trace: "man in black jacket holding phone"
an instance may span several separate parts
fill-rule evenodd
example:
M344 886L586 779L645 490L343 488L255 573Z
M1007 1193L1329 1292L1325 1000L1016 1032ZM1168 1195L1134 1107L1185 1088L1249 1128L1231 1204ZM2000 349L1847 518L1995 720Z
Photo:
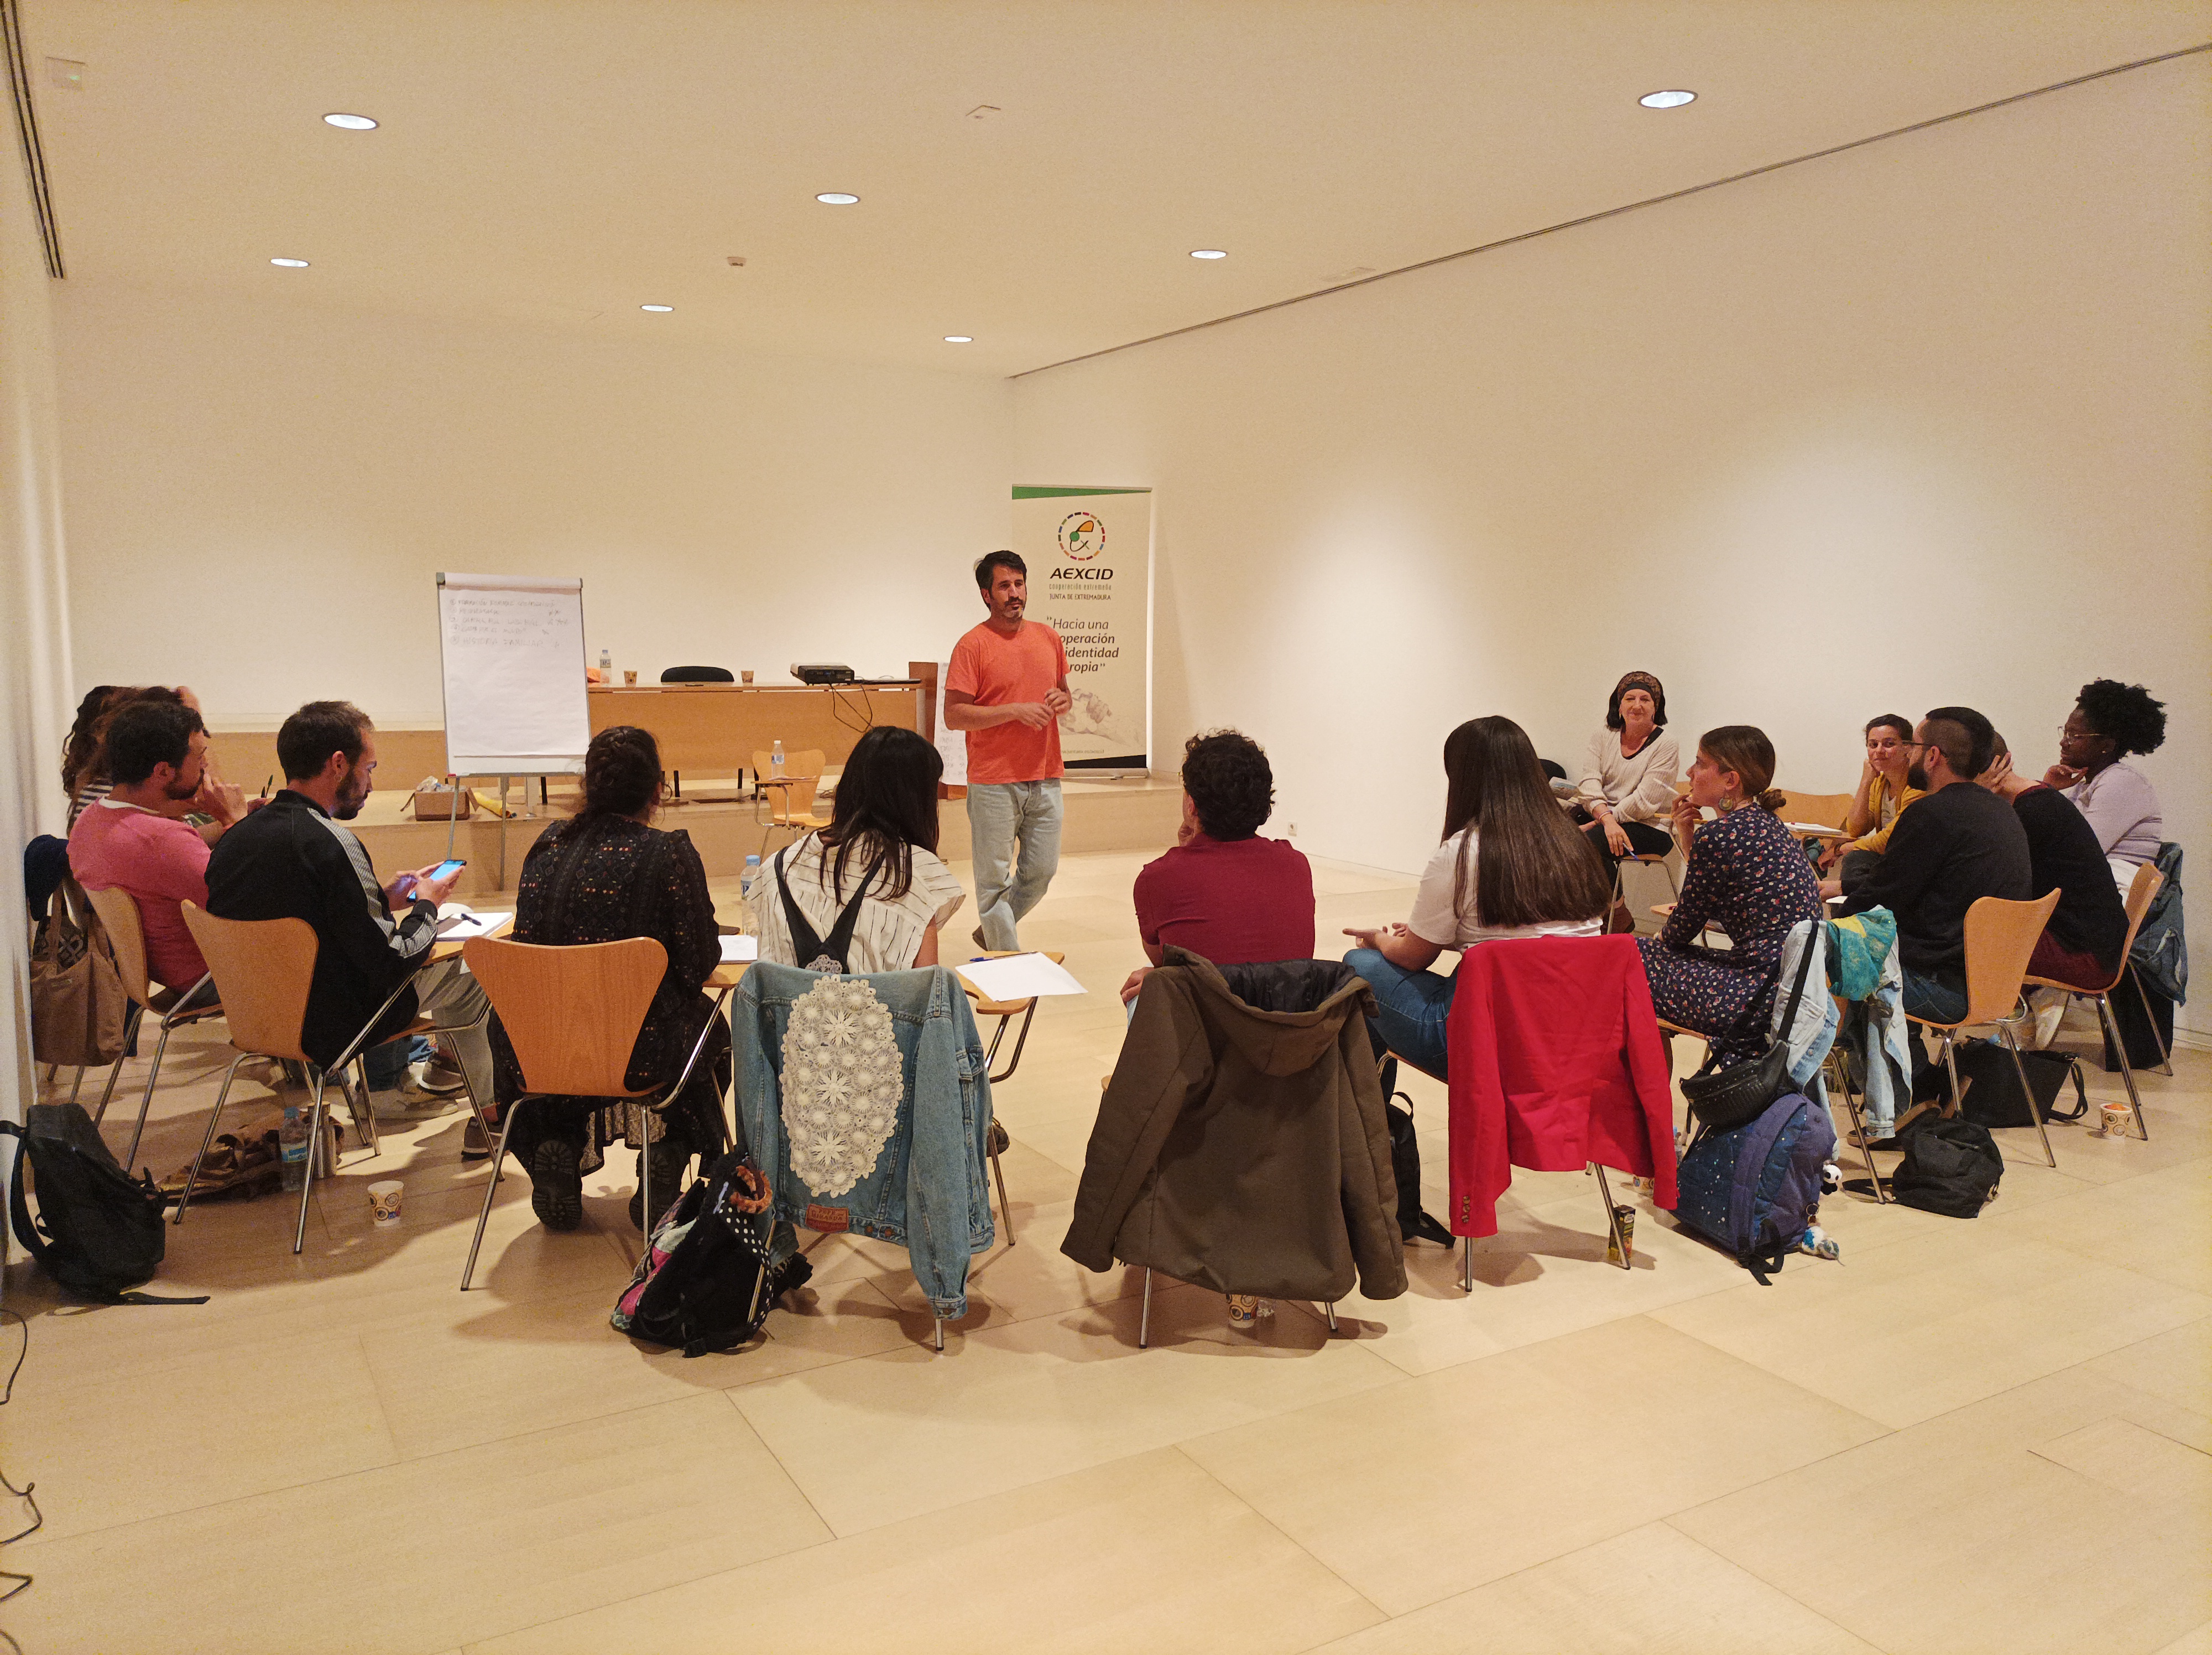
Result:
M421 1011L430 1015L482 1100L493 1096L483 992L456 959L423 969L436 934L438 907L459 878L457 867L439 877L437 866L400 873L380 885L366 849L344 823L357 815L368 795L376 764L374 727L366 715L348 702L316 702L299 709L279 730L276 750L287 785L221 841L207 867L210 913L232 920L304 919L315 931L319 945L303 1027L302 1049L320 1065L333 1062L394 989L408 984L379 1019L368 1045L389 1040ZM401 1086L372 1096L378 1116L418 1119L458 1106L408 1083L403 1068Z

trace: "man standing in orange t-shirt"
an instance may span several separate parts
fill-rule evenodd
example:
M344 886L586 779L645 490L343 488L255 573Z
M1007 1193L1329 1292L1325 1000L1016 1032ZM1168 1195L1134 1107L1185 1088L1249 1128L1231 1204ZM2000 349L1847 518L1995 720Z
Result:
M945 686L945 723L966 733L968 764L967 806L981 923L974 934L980 946L1005 952L1018 948L1017 924L1041 900L1056 870L1062 811L1059 718L1072 707L1064 648L1049 624L1025 621L1026 567L1016 553L1001 550L987 555L976 566L975 577L990 616L963 636L952 651Z

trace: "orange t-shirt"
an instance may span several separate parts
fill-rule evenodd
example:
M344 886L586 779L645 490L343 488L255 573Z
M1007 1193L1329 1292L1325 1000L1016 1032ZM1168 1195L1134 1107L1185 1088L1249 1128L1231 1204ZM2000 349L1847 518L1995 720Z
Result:
M981 707L1042 702L1066 674L1065 650L1056 631L1047 624L1026 621L1011 639L981 623L963 636L953 650L945 682L947 691L966 693ZM1064 772L1057 719L1038 730L1016 721L965 731L969 782L984 784L1031 782L1060 777Z

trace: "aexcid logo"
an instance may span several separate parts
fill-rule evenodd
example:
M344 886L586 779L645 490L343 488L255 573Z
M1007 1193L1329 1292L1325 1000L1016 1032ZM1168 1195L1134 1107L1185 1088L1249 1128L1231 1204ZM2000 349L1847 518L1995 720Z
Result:
M1103 551L1104 535L1103 522L1094 513L1077 511L1064 519L1055 536L1062 556L1073 563L1088 567L1055 568L1049 577L1054 580L1081 580L1107 581L1113 578L1112 569L1091 563Z

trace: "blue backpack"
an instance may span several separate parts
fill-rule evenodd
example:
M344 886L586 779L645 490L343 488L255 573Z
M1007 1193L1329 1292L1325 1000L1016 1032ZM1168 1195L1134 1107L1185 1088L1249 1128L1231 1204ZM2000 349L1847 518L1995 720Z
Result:
M1778 1099L1751 1122L1723 1132L1706 1132L1692 1145L1679 1164L1677 1220L1730 1253L1763 1287L1803 1238L1817 1213L1824 1165L1833 1154L1836 1135L1826 1108L1794 1092Z

